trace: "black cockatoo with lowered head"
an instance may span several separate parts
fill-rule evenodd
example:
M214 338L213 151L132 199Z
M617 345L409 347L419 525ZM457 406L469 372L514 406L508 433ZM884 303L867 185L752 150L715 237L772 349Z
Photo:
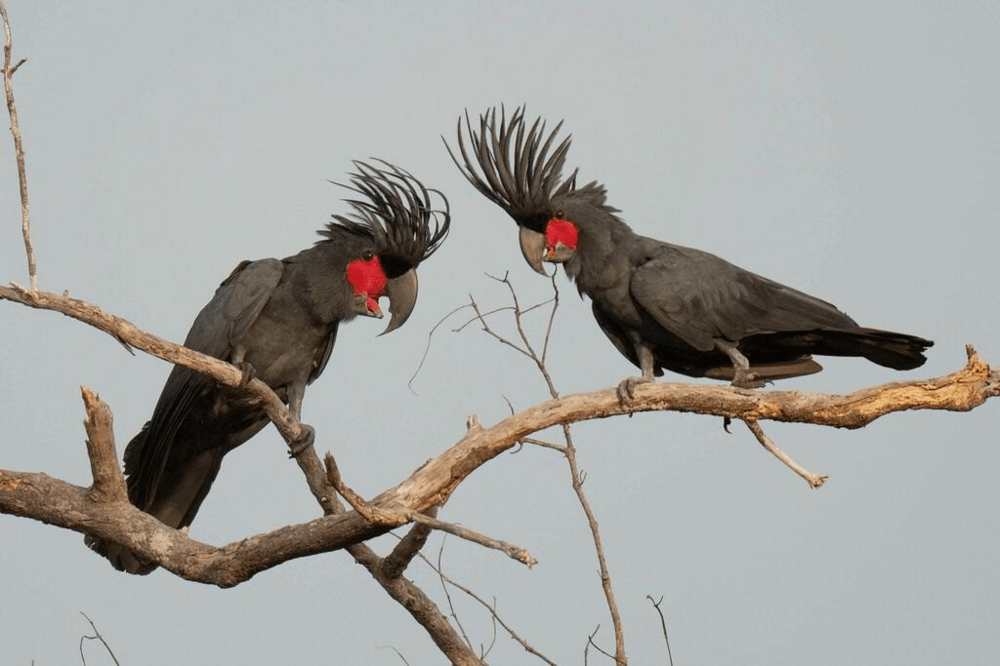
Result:
M324 238L292 257L241 262L197 316L186 339L185 346L239 366L247 379L254 375L272 388L299 420L305 388L325 370L341 323L359 316L383 318L379 297L387 296L391 317L383 334L399 328L411 314L417 295L416 267L434 253L449 233L450 215L447 199L439 191L427 188L406 171L379 160L378 165L356 162L347 187L357 197L347 200L351 212L337 216L318 233ZM269 420L257 400L243 391L226 387L195 371L175 365L166 381L151 418L126 447L124 458L130 502L173 528L189 527L218 473L223 457L265 427ZM87 537L87 543L119 569L144 575L157 567L117 544ZM295 444L299 451L312 443L312 429L307 427L306 441Z
M459 169L476 189L507 212L519 226L521 251L531 268L544 275L543 261L561 264L582 295L589 295L597 323L621 354L641 370L642 376L626 378L618 387L621 401L631 398L636 384L661 376L664 368L687 376L726 379L739 388L757 388L771 380L810 374L822 369L811 355L858 356L892 369L908 370L921 366L932 341L910 335L862 327L834 305L741 268L707 252L636 235L606 200L606 188L595 181L578 187L576 169L564 180L562 173L571 137L556 142L561 122L549 133L541 117L528 126L523 106L510 116L494 108L479 117L478 133L467 115L458 121L458 151L445 144Z

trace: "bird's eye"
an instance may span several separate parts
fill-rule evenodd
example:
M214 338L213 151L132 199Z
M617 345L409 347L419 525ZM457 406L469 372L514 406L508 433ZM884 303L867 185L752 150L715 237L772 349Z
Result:
M558 219L563 219L564 217L564 213L560 210L555 213L554 217Z
M362 255L362 259L365 261L370 261L374 256L374 255L371 251L367 250L365 251L364 251Z

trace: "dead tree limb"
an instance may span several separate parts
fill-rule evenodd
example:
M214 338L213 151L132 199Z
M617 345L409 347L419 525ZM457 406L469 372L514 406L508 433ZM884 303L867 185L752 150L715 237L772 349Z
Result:
M410 477L370 501L370 505L389 511L405 510L423 514L444 504L457 487L481 465L536 432L552 426L642 411L682 411L741 419L786 421L857 429L888 413L919 409L969 411L1000 393L1000 371L993 370L969 347L966 367L943 377L886 384L842 396L786 391L748 391L730 387L655 382L637 387L634 400L622 406L613 388L557 398L531 407L488 428L471 428L457 443L415 471ZM372 524L355 511L341 512L325 506L326 516L216 548L190 539L122 501L97 502L88 490L42 474L0 471L0 512L27 517L104 538L112 538L186 579L227 587L241 583L257 573L288 560L356 545L391 528ZM222 383L236 387L242 375L235 367L141 331L128 322L80 300L54 294L0 287L0 298L65 314L105 331L126 344L169 361L209 374ZM297 439L299 426L269 388L257 379L247 389L260 396L284 436ZM300 465L310 468L311 487L322 503L329 503L331 491L318 457L300 456Z
M27 257L30 287L32 291L37 291L37 280L35 254L30 231L30 211L23 144L18 119L13 89L13 76L16 71L27 60L23 57L16 63L12 64L12 34L5 5L0 0L0 10L5 38L3 51L4 55L2 72L7 106L10 122L10 129L13 137L19 182L22 222L22 233Z

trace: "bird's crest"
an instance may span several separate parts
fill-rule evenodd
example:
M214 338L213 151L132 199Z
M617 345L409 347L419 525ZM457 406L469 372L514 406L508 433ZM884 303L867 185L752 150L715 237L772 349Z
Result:
M357 172L350 174L350 184L334 183L365 197L364 199L344 199L354 210L346 215L333 215L334 220L317 233L333 241L345 232L372 239L388 278L394 278L417 266L433 254L441 245L450 230L450 209L447 199L440 191L426 187L409 172L382 160L375 159L384 169L358 160L353 162ZM434 208L432 194L440 198L440 207Z
M525 120L525 106L515 110L508 122L504 108L500 110L499 124L495 107L480 116L478 133L474 130L467 111L465 115L465 127L468 134L469 145L464 141L461 116L457 130L460 161L445 140L446 147L456 165L475 188L503 209L520 224L535 226L546 223L547 219L538 219L547 214L552 197L576 191L576 170L563 181L562 172L572 137L568 135L553 147L562 124L561 120L550 133L546 133L546 122L539 116L529 128Z

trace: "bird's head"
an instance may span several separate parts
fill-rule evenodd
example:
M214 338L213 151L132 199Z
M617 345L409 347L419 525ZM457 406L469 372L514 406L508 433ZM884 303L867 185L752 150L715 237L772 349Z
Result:
M562 123L558 123L551 133L547 133L545 120L538 118L529 128L525 120L525 107L517 108L508 121L503 106L499 112L494 108L481 115L477 133L467 113L458 122L457 134L459 158L445 140L446 148L461 172L477 190L508 213L519 226L522 252L527 262L539 273L546 274L541 261L561 262L567 260L576 249L578 230L572 221L564 219L557 209L559 200L571 199L575 188L576 170L566 179L562 179L562 170L570 143L569 135L556 145L555 140Z
M364 198L344 200L354 209L347 215L334 215L334 221L319 233L334 241L343 240L345 234L359 242L349 244L358 248L346 267L346 280L352 290L357 314L379 318L384 316L378 300L385 295L389 300L390 321L382 335L400 327L410 315L416 302L418 287L416 267L439 248L450 230L450 212L447 200L441 192L425 187L407 171L377 159L380 167L355 160L356 173L350 174L350 183L340 185ZM432 194L441 200L437 208L432 201Z
M520 225L520 244L522 253L529 265L537 272L546 275L542 262L567 263L582 249L605 241L613 220L615 225L622 223L614 215L617 210L605 204L606 189L595 181L574 189L553 197L550 207L551 212L541 225Z
M571 141L570 135L556 142L563 122L558 123L551 132L546 132L546 122L540 117L528 126L523 106L516 109L508 121L503 107L490 109L479 117L478 132L467 114L457 122L458 155L445 143L451 157L468 181L480 192L507 212L518 225L521 251L528 264L538 273L547 275L542 262L567 263L590 241L594 241L608 230L603 228L609 219L621 223L612 215L617 211L605 203L606 189L595 181L579 187L576 183L577 169L564 179L562 172Z

